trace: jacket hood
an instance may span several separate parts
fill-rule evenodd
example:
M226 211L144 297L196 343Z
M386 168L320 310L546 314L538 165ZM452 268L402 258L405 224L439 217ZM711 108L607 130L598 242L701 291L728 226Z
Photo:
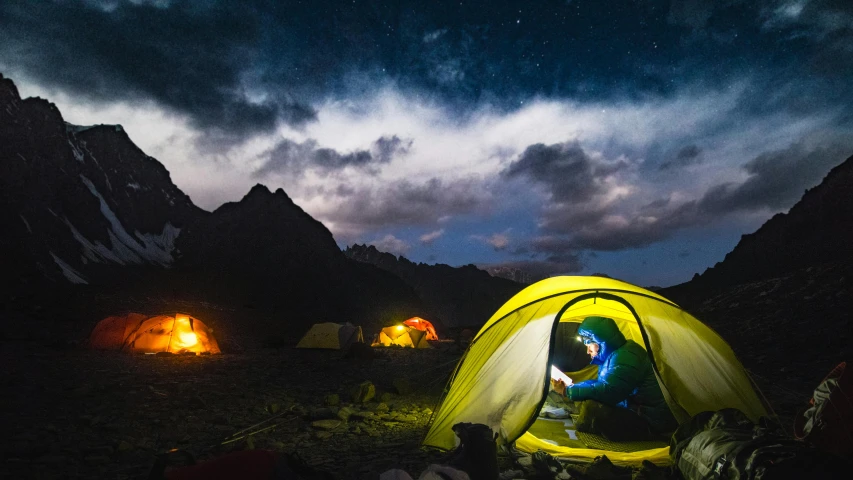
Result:
M589 337L600 346L599 354L593 359L592 363L596 364L603 363L617 349L626 343L626 339L617 326L614 320L606 317L591 316L585 318L580 325L578 331L578 335Z

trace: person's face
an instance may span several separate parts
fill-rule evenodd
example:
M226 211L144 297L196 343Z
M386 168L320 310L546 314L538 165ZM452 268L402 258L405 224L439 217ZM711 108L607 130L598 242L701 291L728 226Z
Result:
M591 358L595 358L598 354L600 349L600 345L597 343L592 342L586 345L588 354Z

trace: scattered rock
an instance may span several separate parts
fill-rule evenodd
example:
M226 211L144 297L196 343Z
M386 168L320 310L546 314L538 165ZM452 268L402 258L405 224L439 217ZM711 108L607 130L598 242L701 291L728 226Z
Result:
M410 415L397 415L396 420L401 422L408 423L414 423L418 422L418 418L416 416L412 415L408 414Z
M390 403L391 402L393 398L392 394L388 392L385 392L381 394L379 398L380 402L386 403Z
M354 403L363 403L367 402L373 398L376 393L375 386L369 381L365 381L353 389L352 396Z
M336 413L330 408L320 407L322 408L313 408L310 413L310 419L314 420L333 419L337 417Z
M398 394L403 395L407 395L412 393L412 386L408 379L404 378L397 378L393 380L392 384Z
M338 410L337 415L337 417L343 421L345 422L349 421L350 418L355 412L352 408L348 407L342 407Z
M344 358L349 359L364 359L369 360L378 357L377 352L373 348L368 345L364 343L355 343L350 346L348 350L344 356Z
M339 420L326 419L328 420L318 420L311 423L312 427L325 430L333 430L339 427L343 423Z
M389 412L389 408L387 404L383 402L378 404L375 411L380 414Z

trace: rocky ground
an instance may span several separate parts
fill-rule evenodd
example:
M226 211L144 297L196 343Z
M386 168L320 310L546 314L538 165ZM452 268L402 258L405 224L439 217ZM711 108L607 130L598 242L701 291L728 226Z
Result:
M428 350L383 349L380 359L345 359L337 351L309 351L284 348L211 356L167 356L106 354L75 349L58 351L39 346L6 343L0 347L0 383L3 387L2 425L0 478L145 478L157 454L173 448L185 449L201 460L232 450L263 448L296 454L310 465L341 478L377 478L380 472L399 467L416 475L430 463L441 461L445 454L419 449L431 412L461 352L453 347ZM235 433L261 423L248 432L274 427L233 441L217 449L210 448Z
M837 263L805 268L780 277L734 286L695 305L688 305L687 310L716 330L732 347L781 418L783 426L790 432L794 413L806 404L816 386L830 370L842 361L853 362L853 263Z
M346 359L340 352L295 350L278 342L238 342L240 353L198 357L108 354L91 352L55 339L37 341L40 332L54 332L56 338L85 338L85 329L45 320L29 329L11 329L0 341L0 384L4 390L0 424L5 427L0 442L0 478L145 478L157 454L176 448L187 450L200 461L233 450L264 448L297 455L310 465L341 478L375 478L386 469L401 468L415 476L430 464L444 461L446 454L420 449L428 419L462 350L451 344L431 350L383 349L379 359ZM732 346L789 429L796 410L805 405L818 382L837 362L853 359L851 315L853 300L849 279L853 277L851 265L831 265L802 270L788 276L737 286L687 309L717 330ZM235 433L252 426L247 433L217 449L211 448Z

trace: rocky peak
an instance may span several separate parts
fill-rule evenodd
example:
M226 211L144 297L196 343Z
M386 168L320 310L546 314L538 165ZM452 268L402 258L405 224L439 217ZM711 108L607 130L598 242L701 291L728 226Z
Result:
M664 289L665 294L682 303L691 304L734 285L779 277L801 269L828 263L853 263L853 251L850 247L850 233L853 229L853 156L830 171L819 185L807 190L799 202L787 212L775 215L754 233L744 235L734 249L719 263L684 284Z
M144 265L163 267L171 264L173 243L182 226L195 216L203 213L172 183L169 173L162 164L145 154L132 142L123 129L112 126L78 127L65 123L60 112L54 104L39 98L20 100L13 82L5 78L0 81L0 162L0 196L7 233L2 240L5 247L17 252L16 258L8 259L10 271L28 270L30 275L60 282L85 283L112 282L111 266Z

